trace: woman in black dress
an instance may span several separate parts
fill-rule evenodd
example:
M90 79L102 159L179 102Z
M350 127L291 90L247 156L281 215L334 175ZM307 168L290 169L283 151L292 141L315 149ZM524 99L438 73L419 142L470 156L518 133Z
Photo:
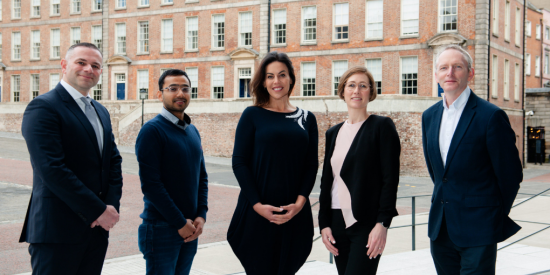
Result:
M237 206L227 233L228 242L244 267L247 275L282 275L295 274L305 262L311 251L313 234L313 223L310 203L308 198L314 184L318 167L318 134L316 118L312 113L291 105L289 98L295 83L295 74L290 60L285 53L270 52L263 60L251 83L254 105L245 109L237 126L233 156L233 170L241 188Z
M326 133L326 150L321 183L319 219L319 225L324 243L328 250L335 255L337 269L339 275L371 275L376 273L380 257L385 247L387 230L393 217L397 215L396 202L400 163L400 140L393 121L387 117L367 113L367 105L376 98L377 92L372 75L364 66L352 67L342 75L338 88L338 95L346 102L348 110L348 119L330 128Z

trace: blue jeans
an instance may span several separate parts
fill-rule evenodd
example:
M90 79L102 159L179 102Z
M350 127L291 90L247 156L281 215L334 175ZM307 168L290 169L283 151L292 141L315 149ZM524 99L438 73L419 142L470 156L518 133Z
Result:
M182 237L178 234L178 230L164 221L156 220L143 220L143 223L139 226L138 233L138 237L139 249L143 254L146 261L146 275L173 275L189 275L194 257L197 251L198 239L188 243L185 243Z

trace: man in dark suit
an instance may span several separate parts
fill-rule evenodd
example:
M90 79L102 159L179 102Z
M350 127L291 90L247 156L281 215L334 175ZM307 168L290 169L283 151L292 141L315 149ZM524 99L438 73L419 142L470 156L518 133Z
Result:
M88 43L80 43L70 47L61 63L63 75L62 81L51 91L34 99L28 104L23 117L22 132L27 144L33 169L33 189L22 232L19 242L28 242L33 274L100 274L108 245L108 232L119 220L118 212L122 190L121 157L115 145L108 111L100 104L90 98L89 93L92 87L96 85L102 72L102 54L95 45Z
M522 168L515 142L515 134L504 111L498 107L476 96L467 85L474 77L471 56L459 46L452 45L444 48L439 54L436 60L435 76L444 91L443 99L425 111L422 117L423 147L428 170L434 185L428 228L428 234L431 240L431 252L438 274L495 274L496 254L497 243L503 241L519 231L520 227L508 217L522 178Z

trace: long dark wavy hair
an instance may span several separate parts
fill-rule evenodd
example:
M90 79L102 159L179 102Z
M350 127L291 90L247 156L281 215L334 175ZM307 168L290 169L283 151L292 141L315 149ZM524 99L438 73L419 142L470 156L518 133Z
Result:
M264 86L266 75L266 69L268 65L272 63L277 61L285 64L288 70L288 74L292 81L289 88L288 95L290 97L296 82L295 72L291 61L289 57L284 53L274 51L267 54L262 61L259 69L255 73L250 85L251 85L251 92L254 102L254 106L263 107L269 104L270 96L267 90Z

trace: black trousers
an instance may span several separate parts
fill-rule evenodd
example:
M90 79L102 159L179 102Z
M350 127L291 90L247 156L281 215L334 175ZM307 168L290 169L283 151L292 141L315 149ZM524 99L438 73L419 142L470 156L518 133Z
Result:
M79 244L63 244L41 243L33 243L29 245L29 252L31 256L32 274L37 275L100 275L103 266L108 244L108 239L102 233L100 227L94 228L90 238L84 242Z
M432 256L438 275L488 275L495 274L496 259L497 253L497 244L483 246L471 247L459 247L454 244L449 237L446 224L445 218L443 218L442 225L438 236L435 241L431 241L430 246Z
M332 209L332 219L331 228L333 236L336 242L335 246L338 250L339 255L335 257L336 265L339 275L365 275L376 274L378 266L381 256L371 259L366 254L368 250L366 246L368 243L368 238L371 231L374 227L376 223L368 224L364 224L359 222L346 229L344 218L340 209Z

